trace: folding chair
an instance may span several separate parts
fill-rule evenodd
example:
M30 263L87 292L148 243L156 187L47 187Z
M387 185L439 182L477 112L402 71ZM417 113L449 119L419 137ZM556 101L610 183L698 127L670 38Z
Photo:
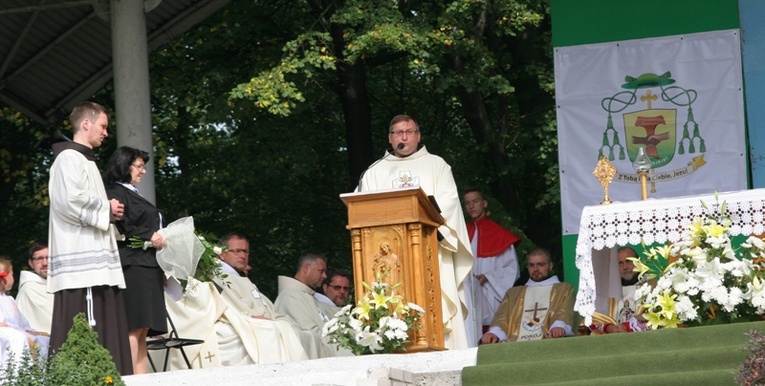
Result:
M167 338L161 338L147 341L147 350L165 350L165 358L162 372L167 371L170 350L174 348L179 349L188 368L191 369L191 364L185 352L184 347L192 345L202 344L205 341L197 339L188 339L179 337L175 326L169 314L168 313L167 318L172 330L169 333ZM150 355L149 354L148 358L154 372L156 372L156 367Z

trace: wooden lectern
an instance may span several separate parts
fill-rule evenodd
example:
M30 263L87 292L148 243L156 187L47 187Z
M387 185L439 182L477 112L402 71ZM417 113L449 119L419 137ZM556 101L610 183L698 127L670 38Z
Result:
M351 232L351 239L356 299L360 298L364 291L361 281L371 284L376 278L376 272L390 270L384 281L390 284L403 283L395 292L404 296L405 301L415 303L424 309L425 313L419 330L411 332L407 352L444 350L444 338L438 251L437 228L445 221L427 195L419 187L411 188L342 194L341 198L348 208L348 228Z

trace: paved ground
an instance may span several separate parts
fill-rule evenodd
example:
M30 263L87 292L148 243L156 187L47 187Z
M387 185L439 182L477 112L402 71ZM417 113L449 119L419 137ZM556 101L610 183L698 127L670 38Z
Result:
M460 370L466 366L473 366L476 362L476 347L472 349L410 354L392 354L351 357L329 358L297 362L168 372L124 377L127 386L182 385L236 386L245 385L277 385L281 386L304 385L344 385L351 386L380 384L374 380L384 376L385 372L380 368L397 369L414 373L414 384L460 385Z

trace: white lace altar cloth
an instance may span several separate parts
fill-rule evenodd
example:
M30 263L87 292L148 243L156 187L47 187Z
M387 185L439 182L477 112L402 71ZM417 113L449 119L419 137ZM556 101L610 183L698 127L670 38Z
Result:
M585 319L585 324L590 326L595 309L596 287L592 256L593 250L601 250L617 246L659 243L676 242L680 239L688 224L698 217L704 217L710 213L719 214L719 208L723 203L727 203L727 212L732 221L730 232L731 236L741 235L760 234L765 233L765 188L737 192L719 193L717 202L713 194L620 203L583 207L576 249L576 266L579 270L579 286L574 309ZM708 210L703 207L702 201L708 205Z

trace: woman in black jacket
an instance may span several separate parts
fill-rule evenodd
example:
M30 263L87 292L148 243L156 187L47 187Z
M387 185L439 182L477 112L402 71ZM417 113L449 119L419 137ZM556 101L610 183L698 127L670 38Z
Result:
M163 227L161 214L153 204L139 194L137 187L146 171L145 165L150 160L147 152L129 147L120 147L113 154L106 168L104 178L109 199L115 198L124 204L124 215L116 224L119 231L126 238L122 241L118 241L119 250L126 286L124 295L134 373L139 374L146 373L147 350L146 337L167 333L166 312L163 289L164 275L156 260L156 251L164 246L164 238L156 231ZM134 237L151 243L151 248L132 248L130 238Z

